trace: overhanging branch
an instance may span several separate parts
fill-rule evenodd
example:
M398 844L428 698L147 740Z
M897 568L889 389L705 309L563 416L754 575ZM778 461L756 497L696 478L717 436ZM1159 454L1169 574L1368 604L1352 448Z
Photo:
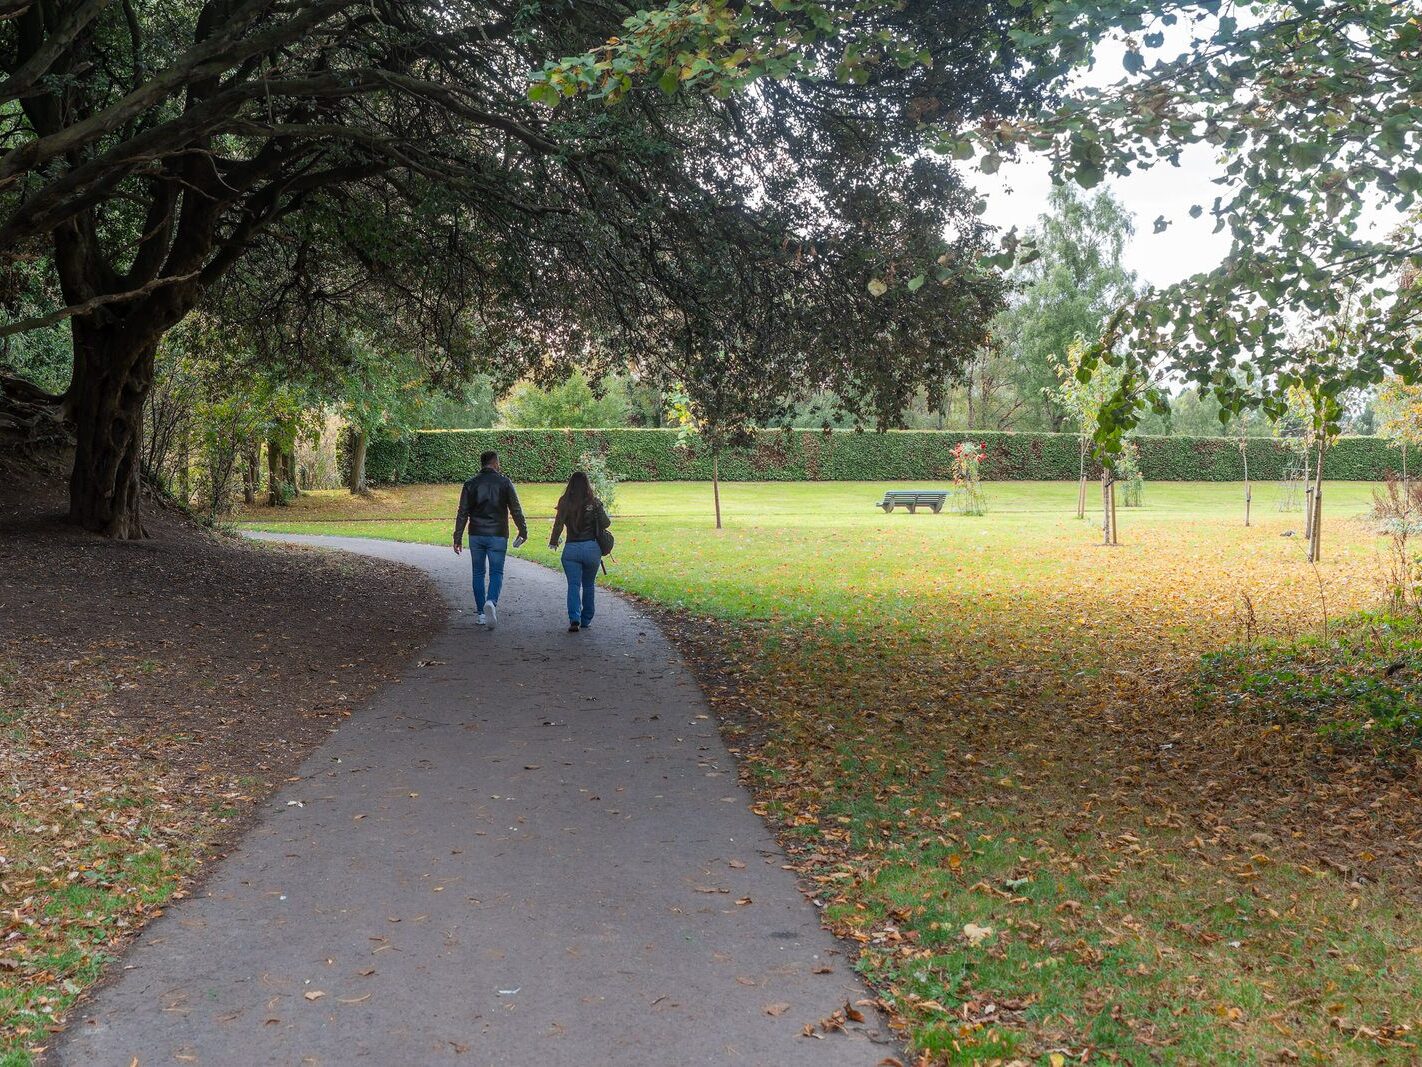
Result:
M0 327L0 338L44 328L55 325L70 318L85 315L103 306L133 300L144 296L160 288L193 280L198 277L200 271L182 275L159 278L137 288L122 292L101 295L79 304L73 305L42 315L20 320Z

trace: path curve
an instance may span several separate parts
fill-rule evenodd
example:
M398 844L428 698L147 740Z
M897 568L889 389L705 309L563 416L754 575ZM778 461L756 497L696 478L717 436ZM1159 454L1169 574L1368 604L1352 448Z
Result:
M111 981L80 1006L56 1050L68 1065L307 1064L673 1065L678 1064L873 1065L895 1051L879 1018L817 1041L800 1032L867 993L783 865L785 857L756 815L696 685L650 619L600 590L597 620L585 634L565 634L562 576L511 558L496 632L474 625L466 558L432 546L295 534L280 539L372 555L424 568L452 601L451 623L402 677L344 723L266 806L259 822L193 898L177 902L142 934Z

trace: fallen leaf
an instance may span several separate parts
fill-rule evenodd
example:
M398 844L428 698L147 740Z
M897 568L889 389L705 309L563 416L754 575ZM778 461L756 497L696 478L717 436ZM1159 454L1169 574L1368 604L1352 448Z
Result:
M971 922L964 925L963 934L970 944L976 947L995 933L992 927L979 925Z

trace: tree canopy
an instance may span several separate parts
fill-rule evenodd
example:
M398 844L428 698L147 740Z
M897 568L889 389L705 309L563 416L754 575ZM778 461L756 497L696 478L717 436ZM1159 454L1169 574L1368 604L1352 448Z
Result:
M623 35L638 9L615 0L536 3L228 0L63 4L48 0L12 0L0 30L0 257L44 263L64 305L0 328L10 334L69 318L74 346L73 378L64 396L78 431L70 516L87 527L117 536L136 536L142 401L151 387L157 340L195 307L247 286L243 326L274 336L254 351L324 361L341 348L308 342L338 333L321 325L324 309L363 307L389 330L423 338L425 354L456 377L487 369L501 386L523 377L556 382L575 364L633 366L649 380L681 381L710 418L729 427L764 419L807 385L865 398L866 416L887 423L925 377L941 377L977 343L1000 298L997 278L978 263L984 236L954 165L919 154L922 125L1017 113L1037 93L1008 31L1034 16L1009 2L887 5L876 15L913 37L915 63L894 51L865 51L813 80L763 81L750 93L702 95L692 78L617 85L606 101L529 84L529 75ZM803 8L799 44L813 44L817 15ZM266 315L272 300L302 309L298 315ZM822 36L816 66L837 46ZM930 269L937 283L912 301Z
M1068 348L1077 342L1093 343L1112 313L1135 294L1135 278L1122 264L1123 250L1134 230L1131 216L1109 191L1086 197L1069 186L1056 186L1049 195L1049 209L1030 233L1037 255L1009 275L1018 290L994 326L997 342L1010 363L1011 381L1021 401L1035 411L1046 407L1048 429L1062 429L1062 420L1080 414L1074 404L1048 403L1057 396L1058 368L1066 363ZM1079 366L1079 358L1070 368L1074 376Z
M1374 385L1391 372L1410 380L1422 376L1418 291L1396 284L1399 274L1416 273L1422 253L1414 225L1373 234L1363 225L1370 210L1412 213L1422 189L1417 140L1422 134L1422 32L1415 5L1376 0L1220 3L1216 0L1023 0L1021 21L1002 30L1021 61L1044 80L1088 68L1123 47L1121 76L1106 87L1078 78L1029 115L987 114L965 135L961 123L926 118L922 142L957 160L977 158L989 174L1010 154L1031 150L1049 155L1056 180L1091 188L1106 178L1179 161L1185 149L1201 145L1222 159L1220 194L1211 203L1181 204L1181 215L1210 216L1233 243L1221 267L1159 292L1147 292L1118 310L1083 361L1082 374L1104 359L1130 367L1101 417L1102 444L1114 448L1149 400L1163 407L1162 384L1184 382L1213 394L1225 415L1254 405L1277 417L1295 385L1329 397ZM724 96L762 77L817 81L828 69L855 80L865 56L888 57L910 68L927 62L915 49L921 4L781 1L771 7L712 0L699 4L672 3L640 14L616 40L547 72L550 87L616 96L641 78L696 86ZM1344 344L1296 344L1298 325L1335 322L1351 303L1360 313ZM1153 381L1146 369L1159 353L1166 355ZM1017 251L1017 237L1009 234L1004 255ZM1157 231L1173 223L1164 215L1152 223Z
M528 382L519 383L497 406L501 424L509 427L530 428L579 428L624 426L628 422L630 403L626 384L615 376L607 375L596 390L582 371L576 369L565 381L550 388L540 388Z
M1111 324L1093 356L1123 353L1133 370L1103 421L1106 434L1118 436L1153 392L1141 368L1158 353L1166 355L1165 373L1214 394L1225 414L1260 405L1275 417L1286 409L1288 389L1299 386L1326 398L1334 427L1344 408L1334 400L1349 390L1372 387L1391 372L1413 380L1420 372L1419 295L1397 281L1415 270L1422 250L1414 226L1368 228L1369 216L1390 213L1399 225L1417 207L1422 186L1417 144L1422 129L1422 30L1415 5L1379 0L1300 0L1291 4L1254 3L1039 0L1042 27L1018 38L1020 45L1084 65L1095 63L1106 42L1125 43L1122 76L1108 87L1082 86L1027 120L1006 119L979 128L987 169L995 168L1000 153L1025 148L1048 153L1057 178L1089 186L1148 167L1175 164L1191 145L1215 152L1221 163L1219 194L1209 203L1181 204L1179 216L1208 217L1232 238L1230 252L1218 268L1130 303ZM1298 343L1299 329L1326 329L1346 316L1352 327L1332 345ZM1153 225L1159 231L1176 220L1162 215ZM971 145L954 140L959 156L971 153Z

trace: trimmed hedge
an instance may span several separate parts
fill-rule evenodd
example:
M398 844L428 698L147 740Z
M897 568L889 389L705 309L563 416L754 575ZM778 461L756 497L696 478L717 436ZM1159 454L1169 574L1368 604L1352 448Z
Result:
M1078 473L1078 437L1072 434L988 432L891 431L883 434L846 431L764 431L751 446L725 450L719 461L720 478L730 481L946 480L951 477L951 449L962 440L980 441L987 449L983 476L989 480L1072 480ZM479 453L492 448L500 452L504 470L517 481L551 482L565 479L584 450L604 452L610 470L621 479L632 481L703 481L711 478L711 455L703 443L681 449L675 430L618 428L575 430L513 429L420 431L401 439L372 442L367 458L368 480L385 483L442 483L464 481L479 469ZM1141 466L1147 480L1241 480L1243 468L1236 440L1225 438L1137 437ZM1398 465L1397 452L1377 437L1343 437L1327 455L1325 474L1329 479L1378 480ZM1263 481L1282 478L1291 453L1277 440L1257 437L1248 441L1250 478Z

